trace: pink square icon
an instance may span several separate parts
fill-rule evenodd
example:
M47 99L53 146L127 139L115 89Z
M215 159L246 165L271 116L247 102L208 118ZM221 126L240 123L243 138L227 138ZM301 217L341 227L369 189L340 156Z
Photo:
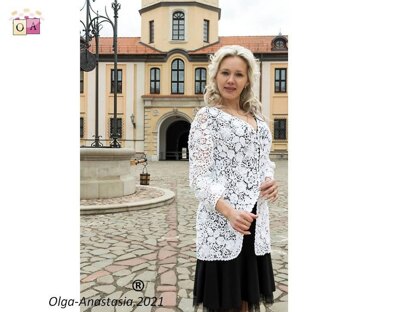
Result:
M26 28L27 34L40 34L40 19L38 18L27 18L26 21Z

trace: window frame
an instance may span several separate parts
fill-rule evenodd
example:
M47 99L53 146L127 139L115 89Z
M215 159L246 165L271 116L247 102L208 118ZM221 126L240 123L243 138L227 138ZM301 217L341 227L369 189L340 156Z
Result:
M273 137L274 140L287 140L287 118L275 118L274 121L273 128L274 132ZM283 123L283 127L282 125Z
M184 94L185 88L185 63L182 59L178 58L177 58L172 61L171 66L171 94ZM178 79L180 78L180 72L184 73L182 74L183 78L182 80ZM181 84L182 84L182 92L179 92ZM174 63L177 63L177 68L174 68ZM174 85L176 85L176 91L178 92L174 92ZM182 64L182 69L180 68L180 64Z
M81 70L80 73L80 94L84 94L84 79L85 75L83 74L85 74L83 70Z
M81 139L84 138L84 132L85 128L84 130L85 124L84 117L80 117L80 137Z
M123 77L122 69L117 69L118 77L118 79L117 84L118 82L117 89L117 94L122 94L122 89L123 91L122 84L122 75ZM110 93L113 94L114 94L114 81L115 83L114 76L114 69L111 69L110 80Z
M209 43L209 31L210 21L205 19L203 21L203 42L208 43Z
M184 41L185 39L185 13L181 11L174 11L172 14L172 40L179 41Z
M116 138L122 138L123 136L123 118L119 117L117 117L117 123L120 123L118 124L117 125L117 130L118 128L120 135ZM113 123L114 117L110 117L109 120L110 121L109 136L111 138L113 127Z
M274 92L277 93L287 93L287 68L275 68L274 88ZM282 72L284 72L284 77L282 80ZM282 86L282 81L284 84L284 89Z
M286 49L286 44L284 40L282 39L277 39L274 43L275 48L278 49Z
M160 94L160 68L156 67L152 67L151 69L150 67L150 94ZM152 73L154 73L154 79L152 79Z
M149 21L149 43L154 43L154 20L150 20L152 21Z
M194 84L195 82L194 93L197 94L204 94L204 92L206 84L207 76L207 72L206 68L202 67L199 67L195 68L195 77ZM205 74L205 79L202 79L202 72L206 73ZM199 79L197 79L197 72L199 72ZM199 91L198 93L197 86L199 86Z

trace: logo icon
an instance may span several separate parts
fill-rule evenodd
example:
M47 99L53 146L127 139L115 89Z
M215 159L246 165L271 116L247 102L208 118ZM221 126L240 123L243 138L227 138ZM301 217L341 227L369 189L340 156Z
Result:
M12 12L13 28L13 35L23 35L40 34L40 20L42 19L40 10L35 12L36 13L31 13L29 9L24 9L23 13L17 13L17 11Z

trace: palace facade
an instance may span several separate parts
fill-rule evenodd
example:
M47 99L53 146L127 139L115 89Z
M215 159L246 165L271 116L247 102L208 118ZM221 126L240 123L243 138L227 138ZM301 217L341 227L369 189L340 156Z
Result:
M117 73L114 72L113 61L112 38L99 38L99 100L98 121L100 140L105 145L109 145L114 113L114 76L118 76L117 93L117 123L120 135L119 141L123 147L133 148L137 153L144 152L150 160L178 160L187 158L187 144L190 125L197 111L204 105L203 94L207 78L207 68L210 56L222 46L235 44L244 46L252 51L260 64L261 76L256 86L256 93L263 105L263 113L267 117L273 137L271 157L287 157L288 143L288 37L280 34L275 36L218 36L218 22L221 17L221 10L218 5L218 0L182 1L142 0L141 17L141 37L118 37L118 58ZM90 146L95 132L95 118L96 70L80 73L80 146ZM91 51L95 53L93 41Z

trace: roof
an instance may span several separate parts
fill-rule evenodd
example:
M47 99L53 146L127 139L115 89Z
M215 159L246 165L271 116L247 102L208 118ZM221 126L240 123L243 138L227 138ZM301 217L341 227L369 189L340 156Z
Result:
M117 48L118 54L163 54L163 52L141 43L141 37L119 37L117 43ZM113 54L113 37L100 37L99 42L99 50L100 54ZM94 38L91 43L91 48L92 52L95 52L95 43Z
M240 45L246 47L254 53L265 53L276 54L287 53L287 50L272 50L272 41L277 36L219 36L219 41L204 47L190 51L186 51L190 54L209 54L214 53L221 47L227 45ZM118 54L123 54L127 55L132 54L165 54L169 51L160 51L142 42L141 41L141 37L119 37L117 42ZM100 37L99 42L99 50L100 54L113 54L113 37ZM91 48L92 52L95 52L95 45L94 40L91 43Z
M220 37L218 42L202 48L188 52L191 54L207 54L214 53L223 46L228 45L240 45L249 49L254 53L282 53L282 51L276 51L272 50L272 40L277 36L228 36L226 37ZM287 52L285 49L283 52Z

